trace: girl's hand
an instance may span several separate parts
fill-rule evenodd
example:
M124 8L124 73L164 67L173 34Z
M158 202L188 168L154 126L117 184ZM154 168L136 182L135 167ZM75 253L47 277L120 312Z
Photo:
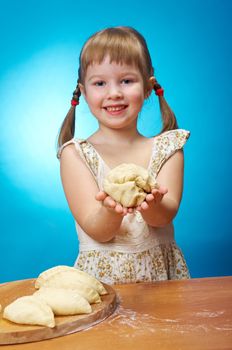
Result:
M128 208L124 207L119 203L118 203L111 197L106 193L103 191L99 191L95 197L95 198L97 201L101 201L104 206L109 209L114 211L119 214L123 216L127 215L129 213L133 213L134 209L135 208Z
M112 210L121 215L124 216L130 213L133 213L135 210L140 211L149 209L149 205L153 202L154 203L159 203L162 199L164 195L168 192L167 188L161 187L158 189L153 189L151 193L147 194L147 195L144 201L138 206L134 208L130 208L124 207L119 203L117 202L111 197L106 193L103 191L99 191L95 197L97 201L101 201L104 206L109 209Z
M149 209L149 205L152 203L158 204L162 199L164 195L168 192L168 189L164 187L160 187L159 189L153 189L151 193L147 194L146 198L145 199L140 205L136 207L136 210L140 211Z

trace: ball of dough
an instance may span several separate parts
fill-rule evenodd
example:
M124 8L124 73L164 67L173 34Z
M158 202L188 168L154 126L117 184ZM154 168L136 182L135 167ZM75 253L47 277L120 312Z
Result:
M115 201L120 203L125 207L135 207L139 205L144 201L147 194L151 192L151 190L158 187L158 186L154 178L150 175L146 169L137 165L130 163L124 163L112 169L104 180L103 184L103 188L106 193L112 197Z

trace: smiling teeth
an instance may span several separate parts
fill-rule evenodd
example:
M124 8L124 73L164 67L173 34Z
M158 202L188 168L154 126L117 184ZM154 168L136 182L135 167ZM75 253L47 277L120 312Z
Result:
M118 106L116 107L107 107L107 110L111 112L123 110L121 109L124 109L124 106Z

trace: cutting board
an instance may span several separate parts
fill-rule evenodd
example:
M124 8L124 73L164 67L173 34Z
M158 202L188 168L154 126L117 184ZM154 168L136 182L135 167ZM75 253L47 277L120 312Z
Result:
M13 323L2 318L3 308L19 297L33 294L36 290L34 287L35 279L25 280L12 282L0 285L0 303L2 306L2 310L0 313L0 345L25 343L39 341L57 337L80 331L88 328L102 321L113 313L117 306L117 300L115 291L111 286L104 284L104 286L109 294L101 296L102 303L92 304L92 313L83 315L65 316L55 316L56 325L54 328L50 328L42 326L32 326Z

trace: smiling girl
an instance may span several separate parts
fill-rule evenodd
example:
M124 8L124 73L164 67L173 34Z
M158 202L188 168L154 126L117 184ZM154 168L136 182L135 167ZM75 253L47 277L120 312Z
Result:
M74 266L87 272L105 283L126 283L173 279L189 278L189 273L183 256L175 241L172 220L176 216L182 196L184 159L182 148L189 136L189 131L178 129L175 117L163 96L164 91L156 81L150 55L144 38L135 29L127 27L115 27L100 31L89 38L81 50L78 81L71 103L71 107L62 125L58 141L62 183L69 206L76 222L79 241L79 254ZM160 187L148 194L142 204L134 208L123 207L103 191L103 181L109 171L122 163L133 163L146 169L155 177ZM154 90L159 99L163 124L163 128L160 134L150 138L141 135L137 128L138 115L145 101ZM75 109L79 102L79 95L83 95L93 116L97 119L99 128L85 140L74 139L75 123Z

